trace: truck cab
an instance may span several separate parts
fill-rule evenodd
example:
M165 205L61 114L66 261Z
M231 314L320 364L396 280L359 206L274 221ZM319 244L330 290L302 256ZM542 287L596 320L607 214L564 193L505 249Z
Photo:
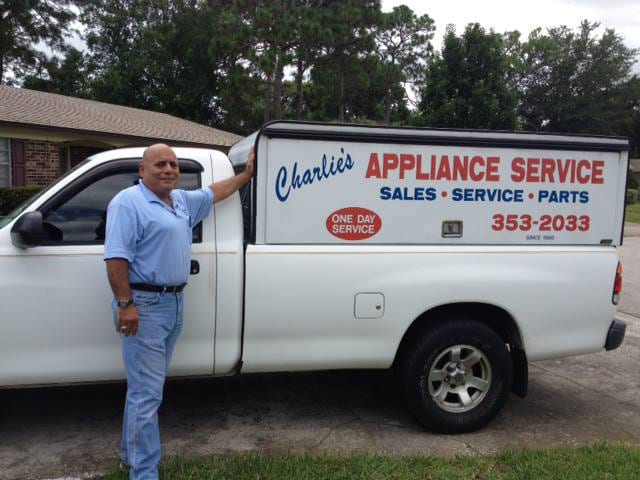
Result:
M119 344L111 312L112 294L108 283L103 259L106 211L109 201L116 193L138 181L138 168L144 148L105 151L88 159L18 210L2 220L0 231L0 299L4 312L0 328L0 384L4 386L104 381L124 378ZM213 206L215 212L193 230L192 262L186 302L186 322L171 368L171 375L213 375L216 370L216 354L220 355L219 368L222 373L231 371L239 360L241 337L243 241L240 200L237 195ZM194 189L234 175L231 166L223 152L183 148L177 149L181 172L179 188ZM216 319L219 314L231 319L216 333ZM216 295L223 295L225 302L216 302ZM221 350L216 353L216 336Z

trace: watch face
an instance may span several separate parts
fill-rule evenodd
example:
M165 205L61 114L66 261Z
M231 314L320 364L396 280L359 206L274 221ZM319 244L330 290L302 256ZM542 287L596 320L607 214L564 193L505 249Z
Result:
M127 299L122 299L124 300L118 300L117 303L120 308L126 308L130 303L131 302Z

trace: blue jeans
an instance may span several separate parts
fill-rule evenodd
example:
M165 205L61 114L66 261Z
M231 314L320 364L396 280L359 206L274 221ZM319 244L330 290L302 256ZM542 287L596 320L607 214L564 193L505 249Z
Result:
M175 345L183 324L183 294L145 292L133 290L133 297L139 316L139 327L137 335L128 337L120 334L122 352L127 378L127 390L123 421L123 427L120 451L121 458L131 465L130 480L150 480L158 478L158 467L161 457L160 435L157 411L162 401L164 381ZM114 317L117 308L114 301Z

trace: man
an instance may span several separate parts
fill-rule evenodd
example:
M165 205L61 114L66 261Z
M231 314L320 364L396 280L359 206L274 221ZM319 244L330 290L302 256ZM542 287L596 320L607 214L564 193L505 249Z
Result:
M113 304L116 327L119 333L127 378L127 390L121 446L121 459L130 465L130 479L135 480L158 479L157 469L161 456L157 411L162 401L163 385L175 344L182 327L183 317L183 290L189 277L192 229L210 213L214 201L222 201L250 181L253 172L255 155L251 149L245 171L233 177L194 191L173 190L181 177L175 152L168 145L156 144L146 149L139 167L140 183L118 193L109 204L104 255L108 277L114 296Z

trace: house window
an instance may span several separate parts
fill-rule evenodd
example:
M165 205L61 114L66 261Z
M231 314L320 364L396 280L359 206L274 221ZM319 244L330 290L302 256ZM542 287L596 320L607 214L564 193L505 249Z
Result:
M10 165L11 163L10 140L6 138L0 138L0 188L7 187L11 185Z

